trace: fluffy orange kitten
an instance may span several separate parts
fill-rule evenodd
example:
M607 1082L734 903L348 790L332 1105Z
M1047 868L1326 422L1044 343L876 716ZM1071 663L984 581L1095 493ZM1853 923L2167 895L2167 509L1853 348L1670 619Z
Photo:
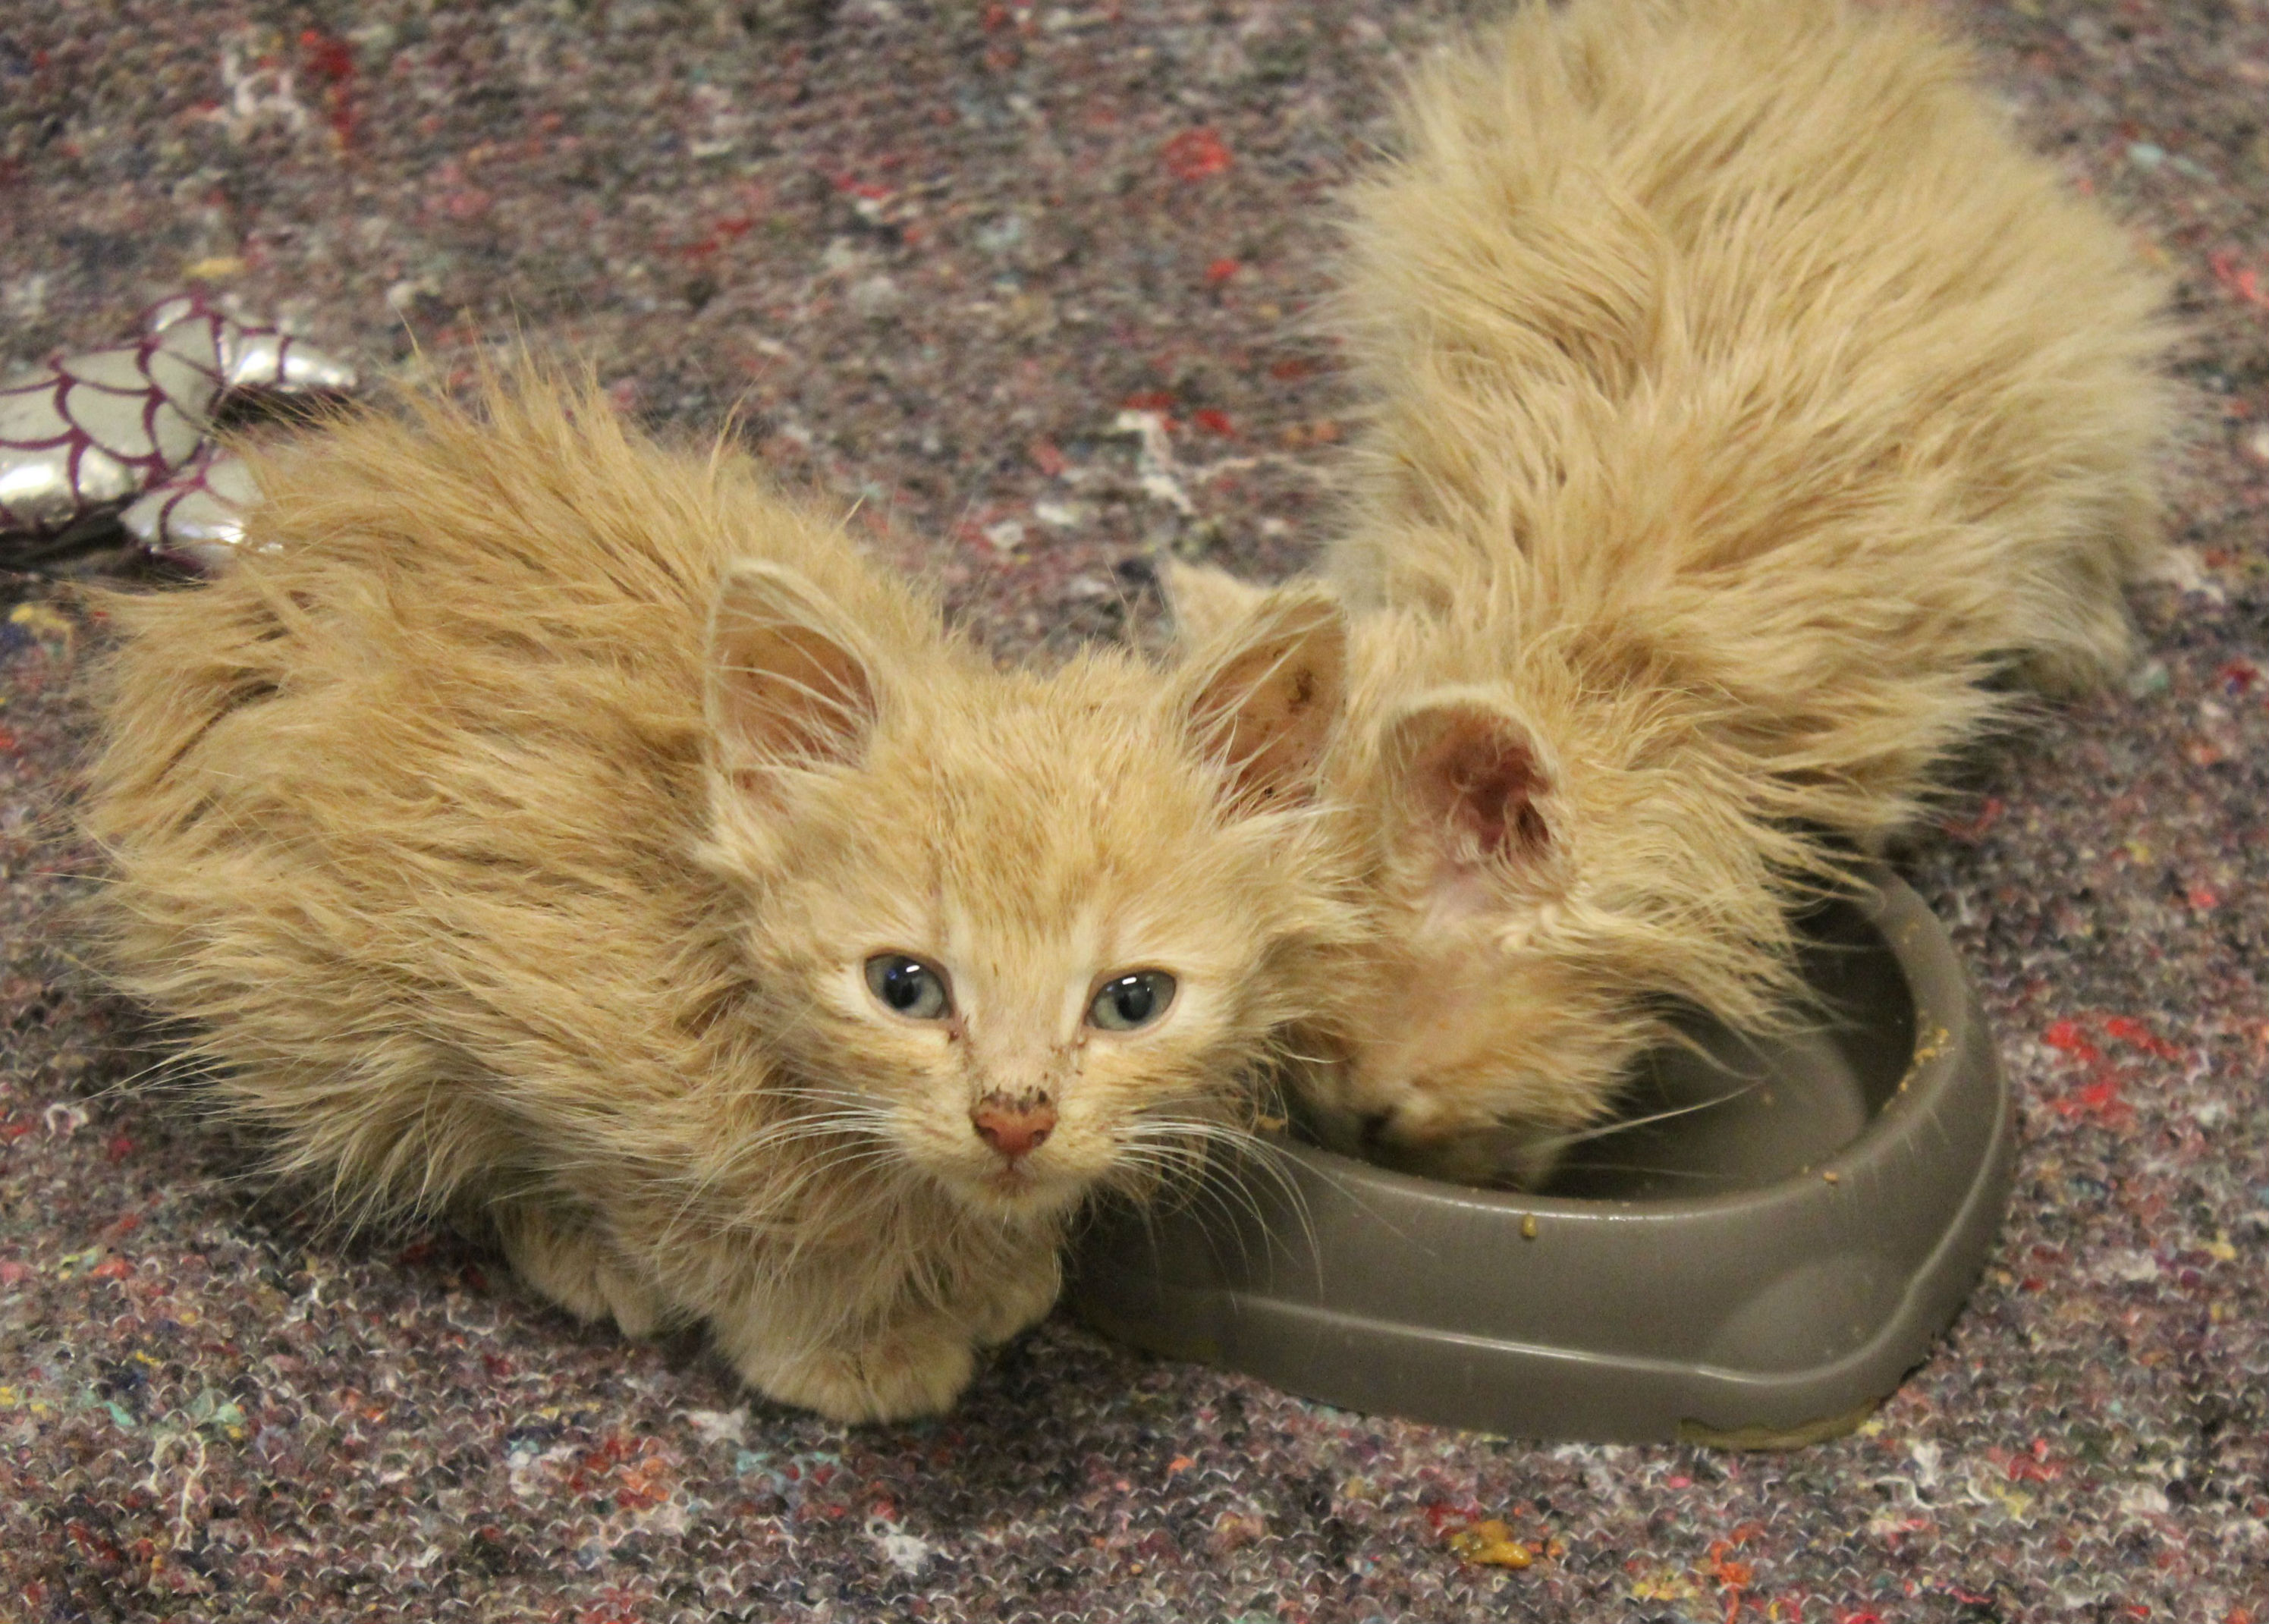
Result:
M1049 675L1000 671L904 585L861 560L835 525L772 494L741 457L676 455L632 437L595 395L492 388L482 418L439 403L344 422L263 457L241 565L212 585L110 601L120 634L85 821L113 865L100 905L109 962L127 989L190 1026L219 1094L347 1200L482 1214L528 1285L572 1311L636 1334L698 1321L752 1387L846 1421L941 1409L971 1379L973 1351L1033 1322L1057 1296L1059 1237L1083 1199L1105 1185L1137 1189L1242 1117L1238 1082L1304 1008L1283 999L1344 949L1355 920L1304 796L1340 686L1341 623L1319 594L1271 602L1180 675L1096 651Z
M1754 1028L1783 1017L1793 993L1791 910L1838 869L1825 833L1874 845L1914 820L1951 752L2010 713L2005 673L2070 690L2119 667L2129 648L2121 589L2155 545L2153 464L2171 414L2159 361L2161 291L2116 226L2016 146L1957 50L1918 15L1815 0L1578 0L1529 6L1408 87L1399 155L1355 188L1341 318L1371 417L1353 468L1358 497L1326 573L1358 616L1349 713L1326 772L1355 830L1382 940L1346 1063L1315 1079L1338 1139L1457 1177L1542 1177L1569 1133L1608 1111L1620 1077L1681 1002ZM1175 586L1184 619L1200 626L1268 600L1224 579L1186 571Z

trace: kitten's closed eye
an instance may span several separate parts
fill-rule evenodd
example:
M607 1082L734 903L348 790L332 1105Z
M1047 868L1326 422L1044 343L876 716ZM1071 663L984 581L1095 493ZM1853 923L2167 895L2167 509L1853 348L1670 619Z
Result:
M908 955L883 953L866 961L865 977L871 992L887 1008L907 1018L926 1021L942 1020L952 1015L952 1000L943 972Z
M1146 971L1120 975L1106 981L1092 1000L1088 1015L1089 1023L1103 1030L1130 1031L1147 1026L1163 1015L1171 1002L1177 987L1174 978L1164 971Z

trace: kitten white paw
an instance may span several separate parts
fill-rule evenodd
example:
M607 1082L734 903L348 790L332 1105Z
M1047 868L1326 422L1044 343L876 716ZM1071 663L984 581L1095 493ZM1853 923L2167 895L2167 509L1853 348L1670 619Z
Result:
M770 1398L814 1411L828 1419L846 1423L893 1421L940 1414L950 1408L975 1374L974 1348L966 1336L927 1330L884 1333L853 1349L836 1349L783 1361L759 1355L735 1361L743 1379Z
M1001 1283L995 1294L983 1303L969 1305L967 1312L970 1332L979 1347L989 1347L1006 1342L1042 1318L1052 1310L1061 1290L1061 1265L1053 1248L1034 1259L1031 1268L1016 1273Z

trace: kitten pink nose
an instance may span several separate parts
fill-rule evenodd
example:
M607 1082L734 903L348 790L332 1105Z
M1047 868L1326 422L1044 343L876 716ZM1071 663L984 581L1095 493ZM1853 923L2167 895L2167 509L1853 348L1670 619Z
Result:
M1030 1153L1047 1139L1057 1120L1057 1113L1046 1095L1016 1097L997 1091L983 1097L972 1111L972 1123L979 1137L1000 1154L1012 1163Z

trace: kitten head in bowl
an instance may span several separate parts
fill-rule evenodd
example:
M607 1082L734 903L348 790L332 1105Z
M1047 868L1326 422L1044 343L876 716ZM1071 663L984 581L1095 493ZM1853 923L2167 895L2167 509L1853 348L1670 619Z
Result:
M1330 1147L1408 1170L1463 1182L1535 1187L1614 1111L1635 1062L1650 1048L1676 1041L1674 1015L1696 1005L1748 1030L1774 1030L1801 1003L1780 878L1807 857L1800 842L1763 818L1723 765L1682 734L1643 682L1617 685L1552 659L1521 663L1511 680L1469 681L1488 659L1474 644L1502 634L1485 620L1379 612L1358 621L1358 690L1326 771L1362 840L1371 932L1364 1008L1342 1016L1339 1061L1306 1073L1320 1134Z
M1571 661L1556 637L1508 638L1509 603L1486 589L1423 613L1374 608L1352 617L1349 698L1321 769L1346 862L1361 876L1366 936L1356 963L1333 965L1309 1000L1333 1012L1328 1039L1289 1074L1303 1101L1303 1128L1329 1148L1413 1173L1467 1183L1534 1188L1613 1113L1631 1068L1650 1048L1678 1042L1677 1014L1700 1006L1737 1028L1775 1030L1804 1005L1785 876L1827 868L1825 857L1758 811L1758 794L1658 685L1614 675L1615 647L1603 644ZM1168 577L1178 624L1200 646L1275 602L1276 593L1208 569L1179 565Z

